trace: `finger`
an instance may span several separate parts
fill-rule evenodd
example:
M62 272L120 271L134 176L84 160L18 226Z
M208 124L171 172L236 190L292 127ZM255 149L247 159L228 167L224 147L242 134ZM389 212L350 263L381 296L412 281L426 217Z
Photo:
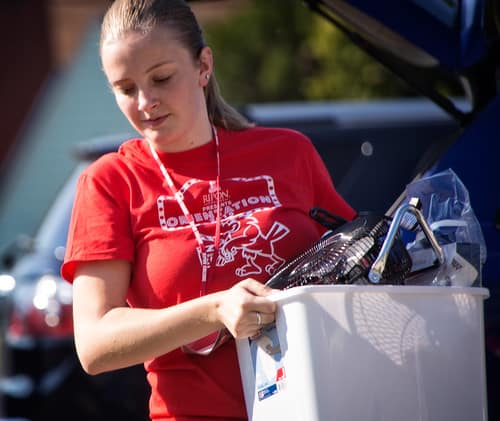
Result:
M250 335L250 339L254 340L260 336L261 334L261 329L263 326L263 317L261 313L257 311L250 313L250 314L254 313L253 314L255 317L255 322L256 326L253 331L254 332Z
M261 332L259 329L255 334L250 336L249 339L254 340L260 337L262 333Z
M267 313L259 311L254 311L256 312L250 312L254 314L250 314L250 318L253 318L252 326L256 326L259 329L266 325L270 324L270 323L274 322L275 318L275 312Z
M263 323L262 320L262 316L260 312L258 311L254 312L254 313L256 317L256 321L257 325L259 328L261 327Z
M261 318L261 326L264 326L273 323L276 319L275 312L269 313L260 312Z
M240 282L240 285L246 289L246 290L254 295L264 297L273 293L277 291L273 289L252 278L248 278Z
M264 297L253 297L252 301L247 302L245 307L245 311L252 312L258 312L262 315L273 315L276 311L277 305L275 302L268 299ZM256 316L253 316L252 320L256 320Z

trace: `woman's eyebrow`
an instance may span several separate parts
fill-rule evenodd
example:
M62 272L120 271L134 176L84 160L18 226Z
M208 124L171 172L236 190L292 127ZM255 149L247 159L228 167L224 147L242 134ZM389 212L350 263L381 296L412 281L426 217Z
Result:
M155 64L151 66L147 69L146 68L146 73L147 73L157 68L167 64L172 64L175 62L171 60L166 60Z

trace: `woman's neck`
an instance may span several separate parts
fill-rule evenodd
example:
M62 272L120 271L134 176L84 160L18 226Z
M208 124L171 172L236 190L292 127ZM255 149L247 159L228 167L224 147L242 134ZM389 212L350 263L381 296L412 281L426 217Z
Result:
M160 152L169 153L175 153L182 152L194 149L206 144L212 141L214 137L212 126L208 120L198 129L190 130L184 133L179 133L175 138L164 141L161 139L146 139L154 148Z

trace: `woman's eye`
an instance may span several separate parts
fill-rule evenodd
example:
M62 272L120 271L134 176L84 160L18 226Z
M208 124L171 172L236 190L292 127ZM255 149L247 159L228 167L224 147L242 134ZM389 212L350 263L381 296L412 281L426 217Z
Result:
M168 77L159 77L154 79L154 82L157 84L162 84L168 82L168 81L170 78L170 76L166 76Z
M123 95L128 95L126 96L133 94L134 90L134 87L119 87L115 89L119 92L119 93Z

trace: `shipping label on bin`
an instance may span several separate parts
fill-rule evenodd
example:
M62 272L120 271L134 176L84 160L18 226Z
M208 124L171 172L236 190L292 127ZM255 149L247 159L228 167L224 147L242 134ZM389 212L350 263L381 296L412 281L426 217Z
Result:
M285 368L283 364L281 350L277 330L274 324L262 330L261 335L253 340L249 340L250 350L255 378L255 391L259 402L284 390L286 382L286 377Z

